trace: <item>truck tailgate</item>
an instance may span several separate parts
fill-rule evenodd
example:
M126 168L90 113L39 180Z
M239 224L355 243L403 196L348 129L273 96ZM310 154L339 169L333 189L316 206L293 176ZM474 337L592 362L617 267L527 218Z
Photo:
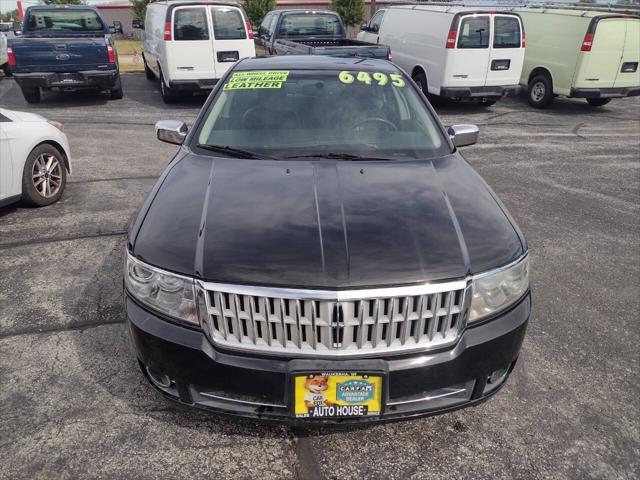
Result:
M63 38L42 37L38 38L21 38L14 41L12 46L16 62L16 72L24 71L35 72L71 72L89 69L109 69L108 54L104 37Z

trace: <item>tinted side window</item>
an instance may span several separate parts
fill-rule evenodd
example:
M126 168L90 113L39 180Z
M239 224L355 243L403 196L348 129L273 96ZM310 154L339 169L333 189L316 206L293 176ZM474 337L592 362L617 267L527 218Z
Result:
M494 41L493 48L516 48L520 47L520 42L521 36L520 31L520 27L518 19L514 17L495 17L494 26Z
M375 14L375 16L371 19L370 23L369 28L376 32L378 32L381 25L384 14L384 11L380 11Z
M488 48L489 44L490 21L488 16L480 16L476 17L468 17L463 19L460 26L458 40L458 48Z
M205 8L190 8L186 9L180 9L175 11L174 20L174 40L179 41L208 40L209 36L206 14Z
M273 14L268 14L263 20L262 24L260 26L259 31L259 35L264 36L270 36L272 32L270 28L271 21L273 17Z
M243 19L239 10L232 8L214 7L212 10L212 14L214 33L215 39L222 40L245 39L246 37L245 27Z

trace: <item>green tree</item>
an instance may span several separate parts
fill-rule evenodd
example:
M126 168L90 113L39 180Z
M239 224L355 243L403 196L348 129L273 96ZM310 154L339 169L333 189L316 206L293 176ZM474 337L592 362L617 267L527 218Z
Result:
M85 0L43 0L45 4L50 5L60 5L64 4L69 5L78 5L85 4Z
M146 13L146 10L149 3L152 3L152 0L131 0L134 19L144 22Z
M342 18L345 25L350 26L359 25L364 17L364 4L363 0L332 0L331 5L331 9L332 9L339 13Z
M276 0L244 0L244 6L245 10L252 24L257 28L262 22L266 14L270 11L275 9L276 5Z

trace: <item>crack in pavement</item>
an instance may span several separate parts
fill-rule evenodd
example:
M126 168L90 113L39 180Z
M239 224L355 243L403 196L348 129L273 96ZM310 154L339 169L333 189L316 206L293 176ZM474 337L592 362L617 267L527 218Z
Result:
M96 328L101 326L122 324L126 322L123 318L118 320L96 321L86 322L74 325L58 326L46 329L41 328L17 330L6 333L0 333L0 340L26 335L34 335L74 331L82 331L87 329Z
M0 243L0 250L3 250L17 247L29 245L49 243L61 242L96 238L118 236L126 235L129 231L125 230L119 230L107 232L100 232L91 234L67 236L63 237L58 237L42 238L3 243Z

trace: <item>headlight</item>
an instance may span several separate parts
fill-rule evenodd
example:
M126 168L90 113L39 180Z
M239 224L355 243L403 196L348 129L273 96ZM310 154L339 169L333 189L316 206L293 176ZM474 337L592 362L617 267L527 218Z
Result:
M509 267L495 271L481 274L473 278L472 287L472 299L469 317L469 323L488 317L510 306L522 297L529 288L529 263L528 256Z
M125 274L125 280L128 290L136 299L154 309L171 317L187 322L199 325L195 302L194 289L194 283L192 279L171 273L149 266L127 254Z

